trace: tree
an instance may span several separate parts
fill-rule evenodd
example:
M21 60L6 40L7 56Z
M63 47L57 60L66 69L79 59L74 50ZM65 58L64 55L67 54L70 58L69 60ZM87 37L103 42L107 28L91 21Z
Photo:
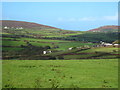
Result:
M51 49L51 47L49 46L45 46L45 49Z

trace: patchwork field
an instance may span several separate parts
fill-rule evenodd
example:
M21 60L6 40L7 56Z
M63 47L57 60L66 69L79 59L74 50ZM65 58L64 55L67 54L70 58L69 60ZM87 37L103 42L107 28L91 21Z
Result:
M70 47L76 46L75 47L87 45L95 45L91 43L85 43L73 41L59 40L55 40L45 39L41 39L27 38L12 38L4 37L2 38L3 40L2 44L4 48L8 47L6 48L11 48L11 50L15 50L12 48L18 47L16 48L21 48L21 45L26 45L27 40L30 44L31 44L35 46L49 46L52 47L56 46L60 47L56 49L59 50L68 50L69 46ZM6 51L8 49L2 49Z
M2 42L1 44L2 50L2 87L5 88L118 88L118 58L120 58L119 49L118 51L119 45L117 46L113 45L115 44L119 44L118 38L119 32L116 31L116 28L107 28L109 29L104 28L104 30L99 28L101 32L87 31L77 31L65 30L45 25L34 23L29 22L17 21L3 20L2 25L2 33L0 33ZM112 44L111 46L107 46L104 44Z
M2 83L3 88L117 88L118 86L118 60L116 59L83 59L79 60L4 60L2 61L3 73L2 71L3 85Z
M22 46L27 46L28 44L27 42L33 46L33 47L32 49L27 50L25 54L24 55L26 54L27 56L28 51L34 52L32 50L36 53L37 52L33 49L35 47L36 47L38 48L36 49L40 51L43 51L39 49L41 47L39 46L46 47L44 46L49 46L51 51L52 51L52 53L44 55L41 55L44 56L44 57L41 57L40 53L37 51L38 52L38 54L31 53L32 54L28 55L28 57L31 56L31 60L36 59L40 60L39 59L43 60L45 56L48 57L50 57L45 59L53 58L54 56L54 59L58 59L59 56L61 60L62 59L83 59L100 58L102 59L107 58L117 58L119 57L118 48L116 47L91 47L94 45L98 45L95 43L89 43L91 42L86 43L78 41L74 41L60 40L41 39L33 38L26 38L21 37L21 38L4 37L1 39L3 39L2 46L3 47L2 49L4 53L3 54L4 59L19 59L21 56L21 59L26 60L24 59L29 59L27 58L22 57L22 53L24 53L25 50L22 49L26 49ZM75 48L72 50L67 50L71 47L81 47L80 49ZM90 47L92 48L83 47L86 46ZM19 53L20 51L21 53ZM40 56L41 58L39 58ZM36 56L38 57L35 57Z
M8 59L11 60L15 59L20 60L53 60L63 59L67 60L78 59L99 59L97 58L106 59L112 59L119 58L118 50L117 49L118 47L112 45L112 47L108 47L100 46L102 41L105 43L109 43L113 44L118 38L118 36L119 32L116 32L116 25L114 29L112 25L111 28L111 29L109 27L107 30L108 32L104 32L104 30L102 30L102 32L81 31L64 30L59 28L49 26L35 23L30 22L18 21L2 20L3 26L1 26L2 28L2 34L1 32L2 40L2 55L4 60ZM112 29L114 31L112 32L111 32ZM110 29L110 31L109 33L109 29ZM45 52L47 53L42 53ZM71 47L71 51L70 49Z

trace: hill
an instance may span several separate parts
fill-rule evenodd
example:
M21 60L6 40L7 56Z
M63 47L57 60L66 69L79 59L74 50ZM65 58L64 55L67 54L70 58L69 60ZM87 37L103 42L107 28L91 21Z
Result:
M30 22L16 21L6 20L2 20L2 30L3 28L2 32L5 34L19 35L19 36L21 35L25 37L27 36L28 38L28 36L31 37L35 37L39 38L44 37L60 37L74 35L82 33L79 31L80 32L76 31L64 30L58 28L45 25L34 23Z
M2 20L2 26L5 27L6 26L12 28L18 28L19 27L31 29L40 29L44 28L55 29L59 29L57 28L45 25L35 23L22 21L18 21L8 20Z
M104 26L90 30L87 31L96 32L118 32L118 28L120 28L120 26L110 25L106 26Z
M101 32L94 32L77 31L63 30L58 28L45 25L43 25L35 23L19 21L15 21L3 20L2 34L2 48L3 54L2 52L3 58L4 59L39 59L37 60L44 59L76 59L95 58L99 58L103 57L104 59L104 55L102 54L106 54L109 59L110 54L114 54L114 52L113 53L103 52L96 53L96 51L92 52L92 54L90 53L78 53L80 50L80 52L89 48L85 48L87 44L87 47L91 47L92 49L94 49L93 46L99 44L100 41L109 42L111 43L112 42L118 39L118 32L111 32L107 33ZM52 54L43 55L43 51L46 51L44 50L50 51L48 50L52 51ZM70 47L74 48L73 50L69 50ZM113 55L112 58L118 56ZM114 47L112 51L114 51ZM103 49L107 50L106 48Z
M103 32L85 32L85 33L77 35L75 35L67 37L67 39L72 39L78 41L90 42L94 42L99 43L101 41L112 43L113 42L116 40L118 40L120 34L118 33L120 32L105 32L107 33Z

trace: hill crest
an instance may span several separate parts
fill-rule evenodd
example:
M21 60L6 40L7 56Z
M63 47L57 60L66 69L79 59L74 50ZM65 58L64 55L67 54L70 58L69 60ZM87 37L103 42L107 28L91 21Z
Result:
M18 27L29 28L36 28L36 27L40 29L40 28L44 28L55 29L60 29L58 28L46 25L44 25L32 22L20 21L8 20L0 20L0 23L2 21L2 26L5 27L5 26L10 27L16 27L14 28Z
M118 28L120 28L120 26L114 25L108 25L106 26L101 26L101 27L89 30L87 31L96 32L118 32Z

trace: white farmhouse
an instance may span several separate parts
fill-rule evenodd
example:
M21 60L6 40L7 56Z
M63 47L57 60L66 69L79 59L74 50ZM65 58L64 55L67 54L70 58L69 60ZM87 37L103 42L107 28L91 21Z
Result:
M47 51L43 51L43 54L47 54Z
M23 29L23 27L18 28L21 29Z
M4 29L9 29L9 27L5 26Z
M50 53L52 53L52 51L47 51Z
M104 41L100 41L101 45L104 46L112 46L114 44L103 42Z
M114 44L114 46L118 46L120 44Z
M108 43L104 43L104 45L108 46L112 46L113 44Z
M72 50L73 48L74 47L70 47L69 50Z
M52 51L43 51L43 54L47 54L52 53Z

